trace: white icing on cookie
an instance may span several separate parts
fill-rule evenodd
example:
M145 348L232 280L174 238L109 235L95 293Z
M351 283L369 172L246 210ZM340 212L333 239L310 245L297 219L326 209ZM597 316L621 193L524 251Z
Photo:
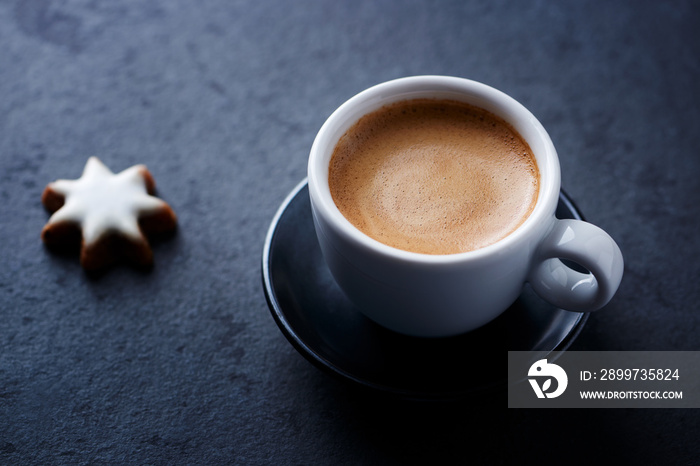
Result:
M165 202L147 193L147 183L144 175L146 168L142 165L135 165L115 175L96 157L89 157L81 177L76 180L58 180L48 185L51 190L65 198L64 205L50 217L46 227L62 222L68 222L80 225L84 245L88 247L93 244L106 233L116 233L138 242L144 241L144 237L138 225L139 217L170 208Z

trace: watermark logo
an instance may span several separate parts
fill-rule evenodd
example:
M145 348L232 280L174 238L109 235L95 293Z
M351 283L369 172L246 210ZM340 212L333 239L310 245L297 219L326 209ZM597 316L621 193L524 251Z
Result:
M529 381L534 391L538 398L555 398L559 396L565 391L568 384L568 378L566 372L559 366L552 363L548 363L546 359L541 359L532 364L528 372ZM550 391L552 388L552 380L556 380L556 385L554 389ZM542 379L542 385L537 381Z
M508 351L508 408L689 408L700 409L700 351L563 351L544 354L540 351Z

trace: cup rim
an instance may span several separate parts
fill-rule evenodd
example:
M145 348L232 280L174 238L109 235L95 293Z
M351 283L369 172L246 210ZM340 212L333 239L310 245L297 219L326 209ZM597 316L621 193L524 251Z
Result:
M316 215L321 215L329 226L342 237L371 251L396 260L432 264L445 264L482 259L508 249L528 239L531 232L544 222L553 218L558 200L560 187L560 168L557 154L550 137L542 125L527 108L510 96L488 85L465 78L433 75L421 75L400 78L377 84L357 94L346 101L331 114L321 127L311 147L308 163L308 178L309 192ZM345 218L333 201L328 184L328 166L330 155L340 137L362 116L390 103L433 96L437 98L447 98L450 93L455 98L483 108L501 117L514 127L529 144L535 156L540 176L538 199L533 210L521 225L505 237L492 244L477 249L459 253L436 255L403 250L385 244L365 234ZM533 147L533 138L538 141L537 150Z

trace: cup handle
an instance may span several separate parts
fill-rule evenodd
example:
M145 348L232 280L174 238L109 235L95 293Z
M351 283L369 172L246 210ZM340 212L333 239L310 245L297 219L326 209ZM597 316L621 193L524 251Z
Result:
M621 281L624 267L623 257L617 244L607 233L598 227L584 221L568 219L556 219L553 228L539 246L528 280L534 290L541 298L562 309L579 312L591 312L599 309L608 303L617 290ZM591 273L581 273L564 264L560 259L565 259L575 262L586 269Z

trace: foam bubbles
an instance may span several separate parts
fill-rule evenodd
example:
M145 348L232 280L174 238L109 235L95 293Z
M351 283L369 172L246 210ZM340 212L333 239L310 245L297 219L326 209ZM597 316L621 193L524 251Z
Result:
M397 248L431 254L450 254L479 248L499 240L517 228L530 213L536 201L538 189L538 171L529 147L509 125L488 112L460 103L448 101L414 100L391 105L364 117L349 130L336 147L330 165L329 183L334 200L345 217L369 236Z

